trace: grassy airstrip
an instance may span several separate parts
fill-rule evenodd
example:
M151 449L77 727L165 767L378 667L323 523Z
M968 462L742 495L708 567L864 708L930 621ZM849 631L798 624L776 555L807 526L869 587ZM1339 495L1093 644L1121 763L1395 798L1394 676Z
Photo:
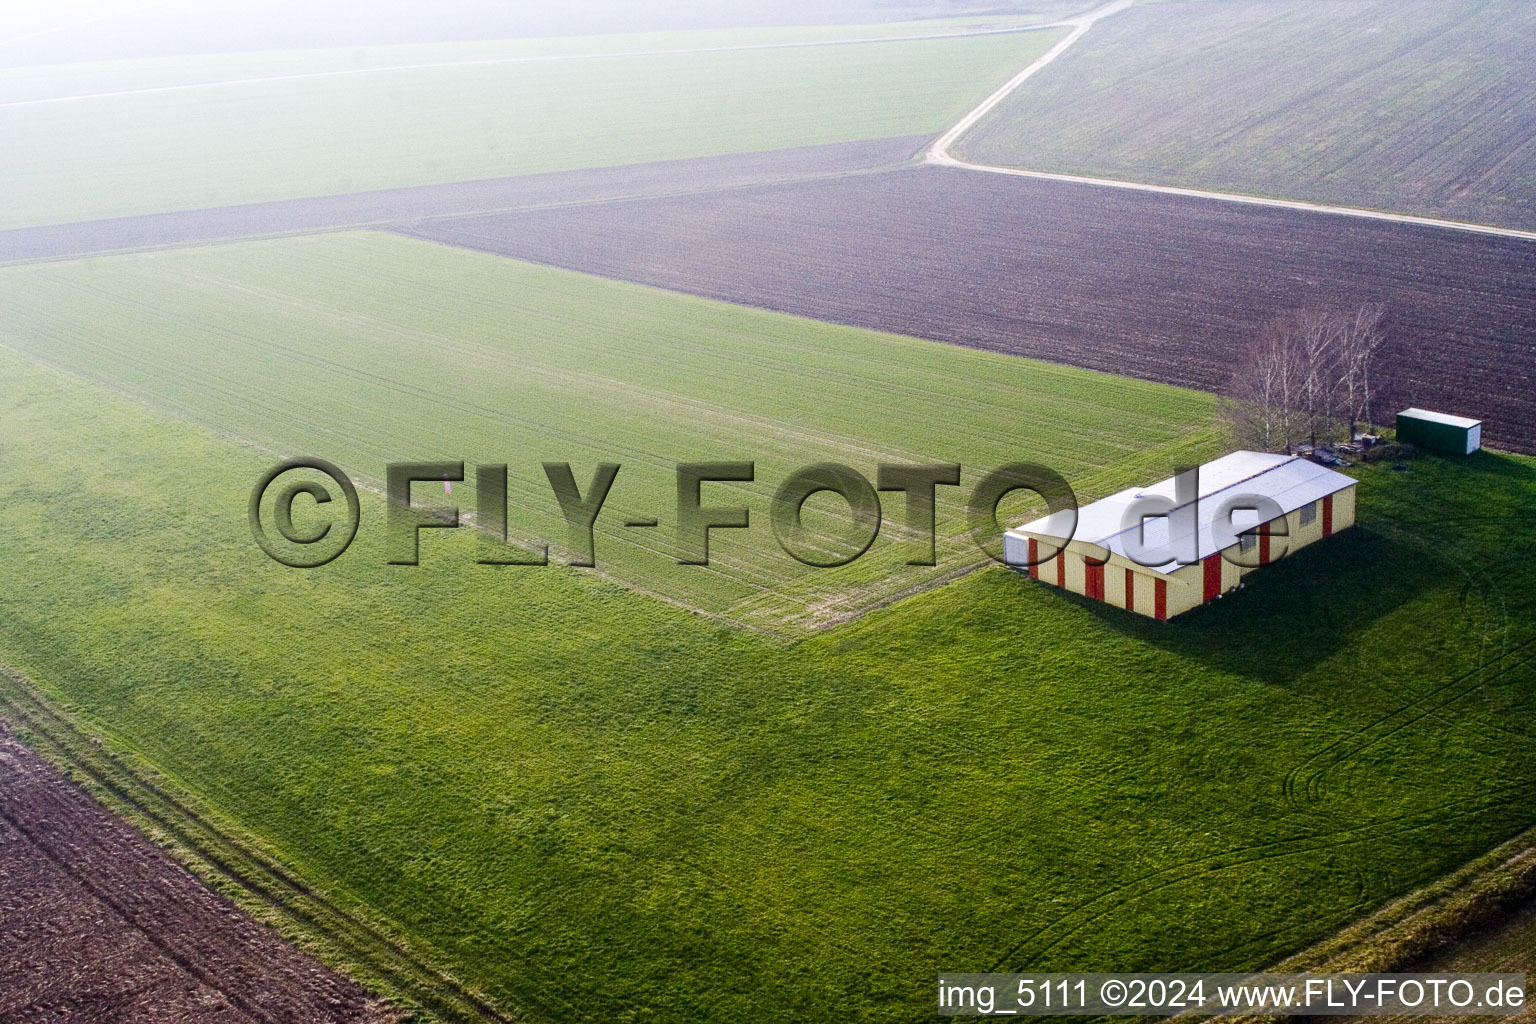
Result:
M0 301L8 311L4 343L216 430L285 454L317 455L381 489L388 461L463 460L471 466L451 501L474 510L473 464L508 464L510 532L526 542L553 542L559 560L572 542L540 464L568 460L584 492L597 462L622 464L598 527L596 556L601 574L696 609L762 628L816 624L847 615L985 560L969 537L963 502L984 473L1015 461L1043 462L1095 497L1214 452L1210 396L1138 381L768 313L380 233L357 232L18 267L0 273ZM792 471L823 460L846 463L874 481L878 462L963 464L963 486L940 488L938 565L928 570L904 564L922 553L920 539L904 534L904 497L886 495L887 527L867 556L836 570L808 571L778 549L766 515L773 492ZM676 565L676 462L755 461L753 485L708 484L704 503L754 508L756 529L715 533L709 568ZM427 558L472 565L476 538L428 535L423 545ZM807 505L813 513L846 507L826 495ZM442 487L417 489L420 500L443 503ZM658 518L656 530L625 528L632 518Z
M353 55L201 58L94 71L81 77L104 88L96 98L40 104L22 101L78 93L80 85L61 90L57 71L10 72L0 78L1 118L0 185L8 198L0 212L0 229L252 202L937 132L992 88L1058 40L1064 29L1028 33L842 45L508 62L508 58L574 55L570 41L404 48L360 58L363 67L394 66L399 70L361 75L260 80L265 77L347 69ZM752 44L757 34L731 39L716 33L706 38L590 37L574 53L605 54L652 47ZM115 95L120 91L228 78L234 85Z
M1261 574L1247 590L1179 623L1160 625L1063 597L1002 570L986 571L796 643L719 624L576 570L496 571L438 557L415 569L383 566L382 538L365 532L349 555L313 573L282 569L256 553L244 520L247 491L272 455L143 408L95 385L0 354L0 660L28 675L114 748L142 755L178 787L256 836L312 885L387 919L422 953L533 1020L909 1020L926 1014L938 969L1256 968L1528 826L1536 789L1530 657L1536 461L1494 455L1362 472L1362 527ZM377 497L364 492L364 523L382 516Z

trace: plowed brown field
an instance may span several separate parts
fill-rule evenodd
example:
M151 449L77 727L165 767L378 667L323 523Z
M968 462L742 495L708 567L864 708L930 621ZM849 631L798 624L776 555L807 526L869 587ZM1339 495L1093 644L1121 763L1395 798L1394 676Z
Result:
M356 984L333 973L199 882L135 829L100 806L15 739L0 722L0 1020L12 1024L37 1021L128 1022L268 1022L272 1024L382 1024L395 1018Z

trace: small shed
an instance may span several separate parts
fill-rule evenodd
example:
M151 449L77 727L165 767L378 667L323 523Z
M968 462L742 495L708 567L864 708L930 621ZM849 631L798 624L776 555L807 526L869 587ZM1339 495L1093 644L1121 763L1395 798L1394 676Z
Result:
M1459 455L1471 454L1480 448L1482 424L1479 420L1416 408L1411 408L1398 413L1396 422L1397 440L1430 450Z

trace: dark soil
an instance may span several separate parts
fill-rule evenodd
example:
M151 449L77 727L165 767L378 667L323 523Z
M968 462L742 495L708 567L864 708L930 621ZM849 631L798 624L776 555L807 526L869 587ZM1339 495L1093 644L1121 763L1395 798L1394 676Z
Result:
M335 974L205 886L132 827L100 806L19 742L0 723L0 1023L80 1021L92 1024L212 1022L288 1024L383 1024L396 1018L356 984Z

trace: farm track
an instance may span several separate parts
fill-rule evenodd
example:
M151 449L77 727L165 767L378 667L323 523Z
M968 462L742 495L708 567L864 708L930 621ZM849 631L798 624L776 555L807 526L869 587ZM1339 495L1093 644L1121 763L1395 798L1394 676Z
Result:
M109 801L165 838L207 872L236 886L245 897L293 924L357 969L359 976L382 983L448 1024L502 1024L522 1018L504 1013L483 996L421 958L389 933L316 891L267 854L209 820L164 787L109 752L47 703L24 677L0 667L0 713L27 730L32 742L108 797ZM257 1013L252 1019L287 1024L287 1020Z
M1062 26L1071 26L1073 31L1033 62L1011 78L932 142L922 155L927 162L985 170L1001 169L985 165L968 164L951 156L949 150L955 142L1028 80L1052 63L1086 34L1098 20L1118 13L1133 5L1134 0L1113 0L1109 3L1062 22Z
M426 217L440 217L735 188L768 182L853 173L897 165L909 161L926 141L926 136L909 136L751 153L391 189L0 231L0 264L73 259L92 255L202 245L233 240L374 227Z
M1536 241L1536 231L1503 227L1315 202L1147 183L1116 179L1038 171L972 163L952 158L948 159L929 159L930 163L981 172L1131 191L1297 211L1472 233L1528 241Z
M841 178L773 184L720 192L417 222L397 229L416 237L776 311L1035 358L1208 391L1222 390L1237 352L1265 323L1303 307L1386 302L1393 340L1386 357L1391 373L1378 413L1400 402L1447 408L1483 418L1488 444L1521 452L1536 451L1536 356L1528 331L1536 313L1536 248L1523 241L1404 224L1124 191L924 165Z

